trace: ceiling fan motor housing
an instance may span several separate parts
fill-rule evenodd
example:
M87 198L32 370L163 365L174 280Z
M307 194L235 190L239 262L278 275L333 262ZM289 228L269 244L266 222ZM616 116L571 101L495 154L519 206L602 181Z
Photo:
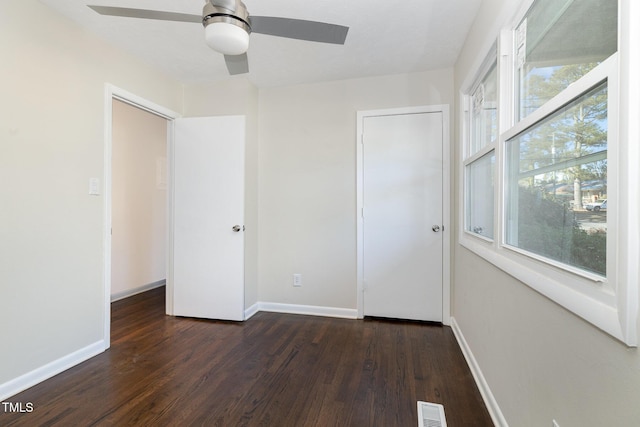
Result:
M251 30L247 8L241 0L212 0L206 2L203 11L202 23L205 28L205 38L208 45L215 50L226 55L240 55L245 53L248 49L249 37Z
M221 22L233 24L243 29L248 33L250 33L251 29L249 21L249 15L245 4L240 0L212 0L206 2L203 10L202 19L203 25L205 28L212 23Z

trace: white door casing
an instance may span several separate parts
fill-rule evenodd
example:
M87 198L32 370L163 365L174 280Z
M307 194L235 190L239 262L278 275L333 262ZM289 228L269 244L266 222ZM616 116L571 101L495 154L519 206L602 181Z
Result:
M174 185L173 208L173 315L181 316L242 321L244 317L244 170L245 116L178 118L174 123L175 137L173 161L173 179Z
M364 315L444 322L448 323L449 312L448 255L448 228L444 223L448 215L448 182L445 164L448 135L448 106L434 106L360 112L358 118L358 310L360 318Z
M111 258L112 242L111 236L112 222L112 175L113 99L118 100L168 120L168 128L172 129L173 121L179 114L167 108L106 82L104 89L104 163L103 190L104 194L103 229L103 280L104 310L103 339L105 351L110 347L111 317L111 272L112 262ZM167 304L171 305L171 266L171 256L169 252L167 260ZM172 135L168 132L167 151L167 158L170 162L173 143ZM168 229L167 244L170 245L172 235ZM171 210L167 209L168 222L171 222ZM170 191L168 195L168 207L172 204Z

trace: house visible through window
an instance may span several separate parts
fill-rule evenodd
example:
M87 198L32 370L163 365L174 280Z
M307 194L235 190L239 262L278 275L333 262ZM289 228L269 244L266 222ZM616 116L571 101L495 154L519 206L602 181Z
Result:
M584 206L607 198L607 84L603 83L520 134L506 142L507 175L506 184L506 244L519 248L568 265L606 276L607 210L600 207L596 210L585 210Z

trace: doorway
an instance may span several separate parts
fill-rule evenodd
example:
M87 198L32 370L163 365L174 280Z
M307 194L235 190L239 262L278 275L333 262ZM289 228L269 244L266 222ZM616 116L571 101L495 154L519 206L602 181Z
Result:
M449 215L447 151L449 122L447 105L387 110L358 112L358 310L360 317L371 316L408 319L448 323L449 314L448 241L448 227L444 225Z
M113 149L113 102L121 102L159 117L167 121L166 157L167 161L165 178L168 186L165 210L167 214L166 219L166 227L165 242L167 246L166 255L166 292L167 308L171 307L172 301L172 294L171 290L172 284L172 255L171 251L172 235L168 231L172 225L173 217L169 208L172 204L171 179L170 173L172 161L171 154L173 147L172 133L173 121L180 116L172 111L129 92L112 85L106 83L105 88L104 121L105 141L103 189L104 196L103 229L104 255L103 281L104 295L104 324L103 339L105 350L110 348L111 315L112 277L112 233L113 175L113 165L112 161Z
M111 302L161 286L166 283L167 194L166 164L167 148L167 119L156 115L116 99L113 103L112 146L112 210Z
M112 279L113 163L113 102L121 101L167 121L166 176L160 178L160 185L166 181L166 314L244 321L244 218L244 144L245 116L225 116L194 118L179 118L178 114L111 85L106 85L105 109L104 244L104 335L105 351L110 345L110 311ZM216 273L222 276L213 276L208 268L211 264L210 253L197 246L185 245L185 235L207 240L217 253L225 252L226 258L220 257ZM192 282L183 272L200 274L204 280L197 281L198 289L188 286ZM233 211L232 218L220 218L212 214L212 210L217 214ZM214 313L198 311L203 305L219 309ZM192 213L204 214L207 221L200 221L190 217ZM206 224L211 232L198 234ZM179 305L176 313L176 288L178 288ZM233 315L229 316L224 309L233 308ZM233 287L226 278L234 276ZM213 299L217 305L206 304ZM224 176L213 176L227 171ZM234 243L229 245L229 235ZM209 151L217 148L215 154ZM176 202L180 198L179 209Z

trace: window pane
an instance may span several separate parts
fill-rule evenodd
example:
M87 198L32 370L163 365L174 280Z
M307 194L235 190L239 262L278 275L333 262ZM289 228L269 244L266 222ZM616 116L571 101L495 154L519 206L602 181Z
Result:
M516 32L518 79L518 120L525 117L577 80L617 50L617 0L537 0L530 9Z
M506 151L507 171L506 243L511 245L560 262L605 276L606 272L607 199L607 86L605 82L507 142Z
M494 180L495 154L493 150L467 166L466 183L466 230L473 233L492 239L494 236L493 222L494 214Z
M495 63L476 89L475 89L471 98L471 108L472 112L471 117L471 140L470 155L474 154L484 147L496 141L498 132L497 125L497 69Z

